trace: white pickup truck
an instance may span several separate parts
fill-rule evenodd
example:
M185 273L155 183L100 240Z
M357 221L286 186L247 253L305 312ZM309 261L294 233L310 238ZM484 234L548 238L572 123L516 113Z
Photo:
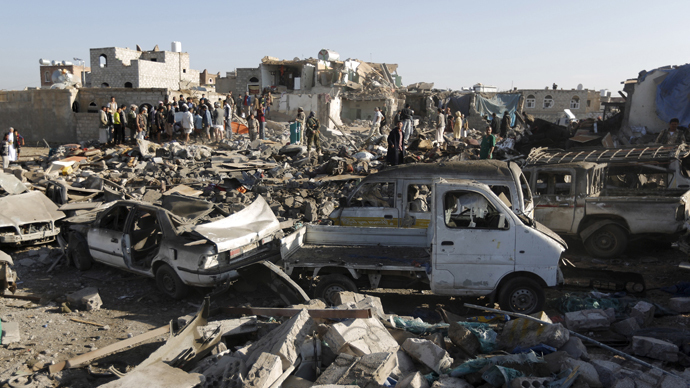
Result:
M557 285L563 280L559 268L560 256L567 246L557 235L524 215L519 216L485 184L466 180L448 180L437 178L431 182L433 195L430 224L425 228L355 227L308 225L281 239L281 262L286 273L296 280L316 281L315 297L321 297L331 303L334 292L364 288L429 288L436 294L454 296L474 296L489 295L492 301L497 299L503 309L525 313L540 311L544 302L544 288Z

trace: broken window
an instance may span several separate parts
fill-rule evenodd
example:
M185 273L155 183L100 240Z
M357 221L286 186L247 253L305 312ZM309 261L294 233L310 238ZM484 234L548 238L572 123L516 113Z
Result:
M570 104L570 108L573 109L579 109L580 107L580 101L579 97L575 96L571 99Z
M101 54L99 57L99 66L102 68L107 67L107 57L105 54Z
M553 99L551 95L548 95L544 97L543 104L543 108L546 109L553 107L553 103L554 103Z
M141 266L148 267L158 251L158 248L162 240L162 230L157 216L155 212L151 210L141 209L137 209L130 230L131 252L131 256L133 263Z
M612 188L650 189L665 189L673 178L673 173L668 172L666 167L651 165L609 165L606 182L606 186Z
M535 108L536 106L536 99L534 95L528 95L525 101L526 108Z
M572 175L568 172L543 172L538 174L535 190L537 195L557 195L570 196L572 192Z
M496 185L491 185L493 186L489 186L492 192L498 197L499 197L504 204L509 207L512 208L511 196L510 190L508 186Z
M420 185L412 184L408 186L407 200L408 202L408 210L411 212L430 212L431 208L432 192L429 186L425 185Z
M483 195L479 193L470 191L453 191L445 194L444 199L444 217L446 226L450 228L473 228L496 229L508 229L508 225L505 219L505 215L499 212L489 200Z
M394 207L395 203L395 184L392 182L375 182L367 183L362 185L353 198L352 206L369 207Z
M126 221L132 207L128 206L115 206L107 212L105 216L101 219L99 227L102 229L107 229L120 232L124 231Z

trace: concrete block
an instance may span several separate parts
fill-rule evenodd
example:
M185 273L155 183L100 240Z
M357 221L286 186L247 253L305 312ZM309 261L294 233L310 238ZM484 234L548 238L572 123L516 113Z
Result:
M372 353L364 355L349 369L348 373L339 379L338 384L346 384L356 382L359 387L366 388L379 388L386 380L395 366L395 353Z
M337 323L331 326L323 339L336 353L341 353L345 352L353 355L360 356L365 354L387 352L396 352L398 348L398 344L381 322L376 318L369 318L367 319L352 319Z
M360 294L348 291L343 291L338 293L334 297L334 304L337 306L336 309L372 309L373 315L382 319L386 319L380 298L378 297Z
M594 360L590 362L594 367L599 376L600 381L604 387L611 387L613 384L618 379L617 374L621 371L622 367L618 364L613 362L602 360Z
M282 361L282 368L285 370L295 363L299 355L299 348L304 340L305 336L312 330L313 322L305 308L300 313L295 315L289 320L285 322L251 345L247 351L247 356L246 363L249 368L258 360L262 353L270 353L279 356Z
M631 317L621 321L617 322L612 325L613 330L618 333L625 336L630 337L638 330L640 330L640 326L635 318Z
M391 371L391 375L394 379L399 380L403 377L416 371L417 368L415 367L413 359L406 353L402 350L398 350L396 353L396 367Z
M671 298L669 301L669 307L679 313L686 313L690 312L690 297L679 297L675 298Z
M444 373L446 369L450 368L453 360L446 351L442 349L432 342L424 339L414 339L410 338L404 342L402 348L414 359L430 368L440 374Z
M654 338L649 337L633 336L632 341L632 348L635 355L642 356L664 361L674 362L678 362L678 354L679 348L674 344Z
M239 388L243 387L245 378L247 374L247 369L244 361L239 358L232 356L229 351L216 356L207 358L198 363L196 367L190 372L195 373L200 373L204 376L205 384L203 387L218 387L222 386L228 388Z
M605 328L610 326L609 316L601 309L591 309L585 310L565 313L565 323L567 328L574 331L578 331L592 329Z
M569 331L559 323L548 325L543 325L537 322L531 321L523 318L507 321L499 338L499 342L502 347L512 351L516 346L525 347L531 347L540 344L544 344L558 349L566 343L570 338Z
M586 346L582 342L579 337L570 337L570 339L560 348L557 350L564 351L572 357L576 359L584 358L587 359L589 358Z
M631 311L630 316L636 319L638 323L641 327L645 327L649 326L652 322L654 317L655 309L654 305L644 301L640 301L633 307Z
M17 322L2 322L1 344L4 345L20 342L20 334L19 327Z
M510 383L510 388L539 388L548 387L553 380L553 378L543 377L520 377L513 379Z
M452 343L461 349L472 358L479 352L480 346L478 338L468 329L466 327L455 322L451 322L448 331L448 336Z
M349 354L343 353L336 358L336 360L316 379L315 384L336 384L342 376L346 375L352 367L360 358Z
M100 309L103 303L98 293L98 289L94 287L88 287L67 295L67 299L68 303L76 308L83 309L87 311L92 311Z
M245 387L258 388L269 388L281 375L283 371L280 357L267 353L262 353L252 367L248 373L245 382Z
M579 367L580 376L577 379L582 380L586 383L592 388L598 388L603 386L599 378L599 374L598 373L593 365L587 362L582 361L575 359L569 359L565 361L566 365L571 368Z
M416 373L409 374L398 382L395 387L398 388L429 388L428 383L424 377L420 372L414 372Z
M437 381L432 384L431 388L474 388L473 384L469 384L465 379L453 377L447 375L441 375Z

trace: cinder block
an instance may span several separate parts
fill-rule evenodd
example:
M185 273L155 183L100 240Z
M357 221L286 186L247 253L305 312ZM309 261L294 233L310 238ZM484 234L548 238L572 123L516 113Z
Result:
M20 334L19 327L17 322L2 322L1 344L4 345L20 342Z
M617 375L618 375L622 368L619 364L613 362L602 360L594 360L590 362L594 367L599 376L600 381L604 387L608 387L612 386L614 382L618 379Z
M599 374L598 373L593 365L587 362L582 361L575 359L568 359L564 362L571 368L579 367L580 377L579 375L578 380L582 380L587 383L589 387L594 388L602 387L603 386L599 378Z
M640 301L633 307L631 311L630 316L636 319L638 323L641 327L645 327L649 326L652 322L654 317L655 309L654 305L644 301Z
M570 337L569 331L559 323L549 325L545 325L522 318L506 322L502 332L499 337L500 343L503 348L511 350L518 346L525 348L534 346L540 344L544 344L558 349L566 343Z
M654 338L637 336L634 336L632 340L632 347L635 354L641 356L652 358L663 361L676 362L678 361L678 354L679 348L674 344Z
M94 287L88 287L67 295L67 300L69 304L77 308L84 309L88 311L99 310L103 303L98 293L98 289Z
M299 355L298 350L302 343L305 336L309 334L313 325L313 321L310 317L306 308L251 345L247 351L246 365L251 367L258 359L262 353L268 353L276 355L280 357L282 361L282 368L285 370L295 363Z
M631 317L613 324L613 330L620 334L625 336L630 337L638 330L640 330L640 326L635 318Z
M395 353L374 353L368 354L361 357L337 383L344 384L356 382L359 387L372 388L377 388L386 381L391 372L395 366Z
M444 373L452 364L453 360L446 351L442 349L429 340L409 338L403 344L402 348L414 359L427 366L436 372L440 374Z
M539 388L548 387L553 380L553 378L541 377L520 377L513 379L510 383L510 388Z
M336 384L343 376L347 374L352 367L359 359L359 357L353 356L342 352L336 359L316 380L315 384Z
M249 371L245 383L245 387L258 388L269 388L281 375L283 371L280 357L267 353L262 353Z
M566 327L571 330L576 331L609 327L610 323L608 315L601 309L590 309L588 310L584 310L565 313L565 319Z
M331 326L323 339L336 353L341 353L345 352L353 355L360 356L365 354L385 352L396 352L398 348L398 344L381 322L376 318L369 318L367 319L352 319L337 323Z

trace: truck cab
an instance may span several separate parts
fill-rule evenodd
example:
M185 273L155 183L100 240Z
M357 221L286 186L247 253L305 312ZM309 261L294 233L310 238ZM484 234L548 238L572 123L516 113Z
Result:
M490 160L424 164L413 164L393 167L366 177L329 217L334 225L345 226L419 228L427 228L431 219L431 208L434 196L432 188L433 178L460 179L474 180L487 184L497 196L502 199L514 213L532 218L534 209L531 191L521 170L516 164Z

